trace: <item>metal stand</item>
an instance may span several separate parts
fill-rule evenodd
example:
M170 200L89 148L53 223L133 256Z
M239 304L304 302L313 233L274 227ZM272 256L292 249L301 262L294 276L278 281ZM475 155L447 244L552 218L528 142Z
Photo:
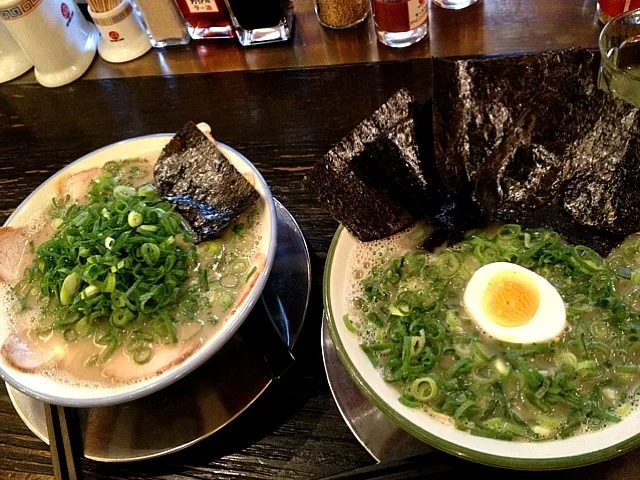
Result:
M342 364L329 333L325 318L322 325L322 348L325 370L331 391L343 418L354 435L371 456L379 462L400 459L424 453L434 452L435 450L407 433L390 420L362 394Z

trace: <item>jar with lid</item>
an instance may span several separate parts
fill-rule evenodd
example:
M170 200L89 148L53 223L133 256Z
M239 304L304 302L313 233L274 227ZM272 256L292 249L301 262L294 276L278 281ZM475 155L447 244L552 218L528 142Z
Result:
M319 21L323 26L334 29L342 29L354 26L364 21L370 13L370 0L315 0L315 9Z

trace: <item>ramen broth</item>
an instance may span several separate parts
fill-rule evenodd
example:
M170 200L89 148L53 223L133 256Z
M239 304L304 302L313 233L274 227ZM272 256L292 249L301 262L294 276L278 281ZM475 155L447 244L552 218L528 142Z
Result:
M219 238L196 246L188 238L188 234L178 235L173 239L182 251L189 253L188 271L180 288L177 303L168 305L164 310L171 317L176 337L165 329L158 330L159 310L115 329L108 318L97 319L89 329L80 328L80 321L67 328L56 325L55 310L46 306L59 300L45 297L39 293L37 279L28 282L29 269L24 279L16 284L0 284L0 319L5 327L2 351L4 358L17 369L55 377L76 384L120 384L137 381L163 372L187 358L219 331L226 320L244 299L264 266L264 255L257 252L260 211L262 205L258 202L226 228ZM76 191L71 198L59 197L34 225L44 225L39 228L29 227L29 251L32 255L54 233L56 220L74 200L82 203L93 181L101 175L112 176L118 185L143 188L152 180L153 163L142 158L117 162L110 162L102 169L91 169L91 175L82 172L60 180L62 192ZM30 356L24 361L25 352Z
M385 240L358 244L347 259L349 311L343 320L349 330L360 337L362 348L384 379L398 388L400 403L419 409L472 434L499 439L534 441L565 437L601 428L619 421L637 407L640 382L640 235L631 235L605 259L585 247L568 245L552 230L524 230L515 224L471 233L461 244L427 253L416 248L429 232L421 226ZM463 304L462 295L470 278L483 265L499 261L512 261L546 278L561 295L567 310L567 325L560 336L546 342L518 344L501 341L481 331L471 319Z

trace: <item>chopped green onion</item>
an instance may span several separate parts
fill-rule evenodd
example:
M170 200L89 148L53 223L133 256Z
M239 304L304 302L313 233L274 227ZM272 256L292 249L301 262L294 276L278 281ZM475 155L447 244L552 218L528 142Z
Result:
M130 197L136 195L136 191L135 188L127 186L121 185L114 187L113 194L117 197L125 198Z
M145 243L141 245L140 250L141 255L146 263L150 266L154 266L158 261L160 257L160 249L157 244L149 243Z
M249 266L249 264L248 260L242 258L236 260L232 263L230 268L232 273L237 275L241 274L245 272Z
M127 221L128 225L133 228L137 227L141 225L143 221L143 216L140 212L133 211L128 214Z
M81 279L77 273L73 272L66 277L63 282L62 287L60 291L60 303L63 305L69 305L77 292L79 288L81 283Z
M258 267L254 266L249 273L246 278L245 282L248 282L249 280L257 270L257 268Z
M619 373L632 374L634 374L640 372L640 365L634 365L630 364L628 365L614 365L614 370Z
M208 247L208 254L214 256L212 255L217 255L222 249L222 242L219 240L213 240L207 243Z
M142 346L134 351L133 357L134 361L138 364L145 364L152 358L153 352L151 348L147 346Z
M238 286L239 282L238 277L235 275L228 274L221 277L219 281L222 286L226 288L233 288L237 286Z
M511 371L511 366L501 358L497 358L494 362L493 365L496 370L500 375L504 377L508 376Z
M421 403L416 401L414 398L409 395L404 394L398 399L400 403L410 408L419 408L423 405Z
M103 285L102 291L107 293L111 293L114 292L116 284L116 276L114 272L108 274L106 279Z
M360 331L351 321L348 313L344 313L343 320L345 325L350 332L355 333L359 333Z
M234 300L234 297L229 293L224 292L220 295L218 299L218 302L224 311L225 310L229 309L233 304Z
M138 188L137 193L138 197L152 197L156 195L156 187L152 184L147 184Z
M89 298L95 295L100 292L100 288L94 285L90 285L83 290L82 295L83 293L84 298Z
M78 335L77 331L73 328L71 328L64 331L63 334L65 341L70 342L77 340Z
M113 325L117 327L122 327L134 319L135 315L130 310L126 309L118 309L113 311L111 315L110 320Z
M417 400L421 402L426 402L430 400L436 396L438 392L438 387L436 382L433 378L429 377L421 377L413 381L410 386L410 392L413 397Z
M83 335L89 331L90 327L90 322L89 318L85 316L78 321L75 326L75 330L76 330L78 334Z
M591 360L587 360L585 361L581 361L576 364L575 369L579 376L583 377L591 373L596 369L597 365L595 361Z

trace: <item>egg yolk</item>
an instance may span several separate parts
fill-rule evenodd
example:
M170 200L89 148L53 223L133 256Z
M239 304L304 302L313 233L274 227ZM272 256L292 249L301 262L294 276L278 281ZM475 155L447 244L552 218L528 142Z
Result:
M494 323L504 326L519 326L525 324L531 320L537 311L540 303L540 295L534 281L524 275L514 272L501 272L492 277L488 284L483 296L483 309L485 313Z

